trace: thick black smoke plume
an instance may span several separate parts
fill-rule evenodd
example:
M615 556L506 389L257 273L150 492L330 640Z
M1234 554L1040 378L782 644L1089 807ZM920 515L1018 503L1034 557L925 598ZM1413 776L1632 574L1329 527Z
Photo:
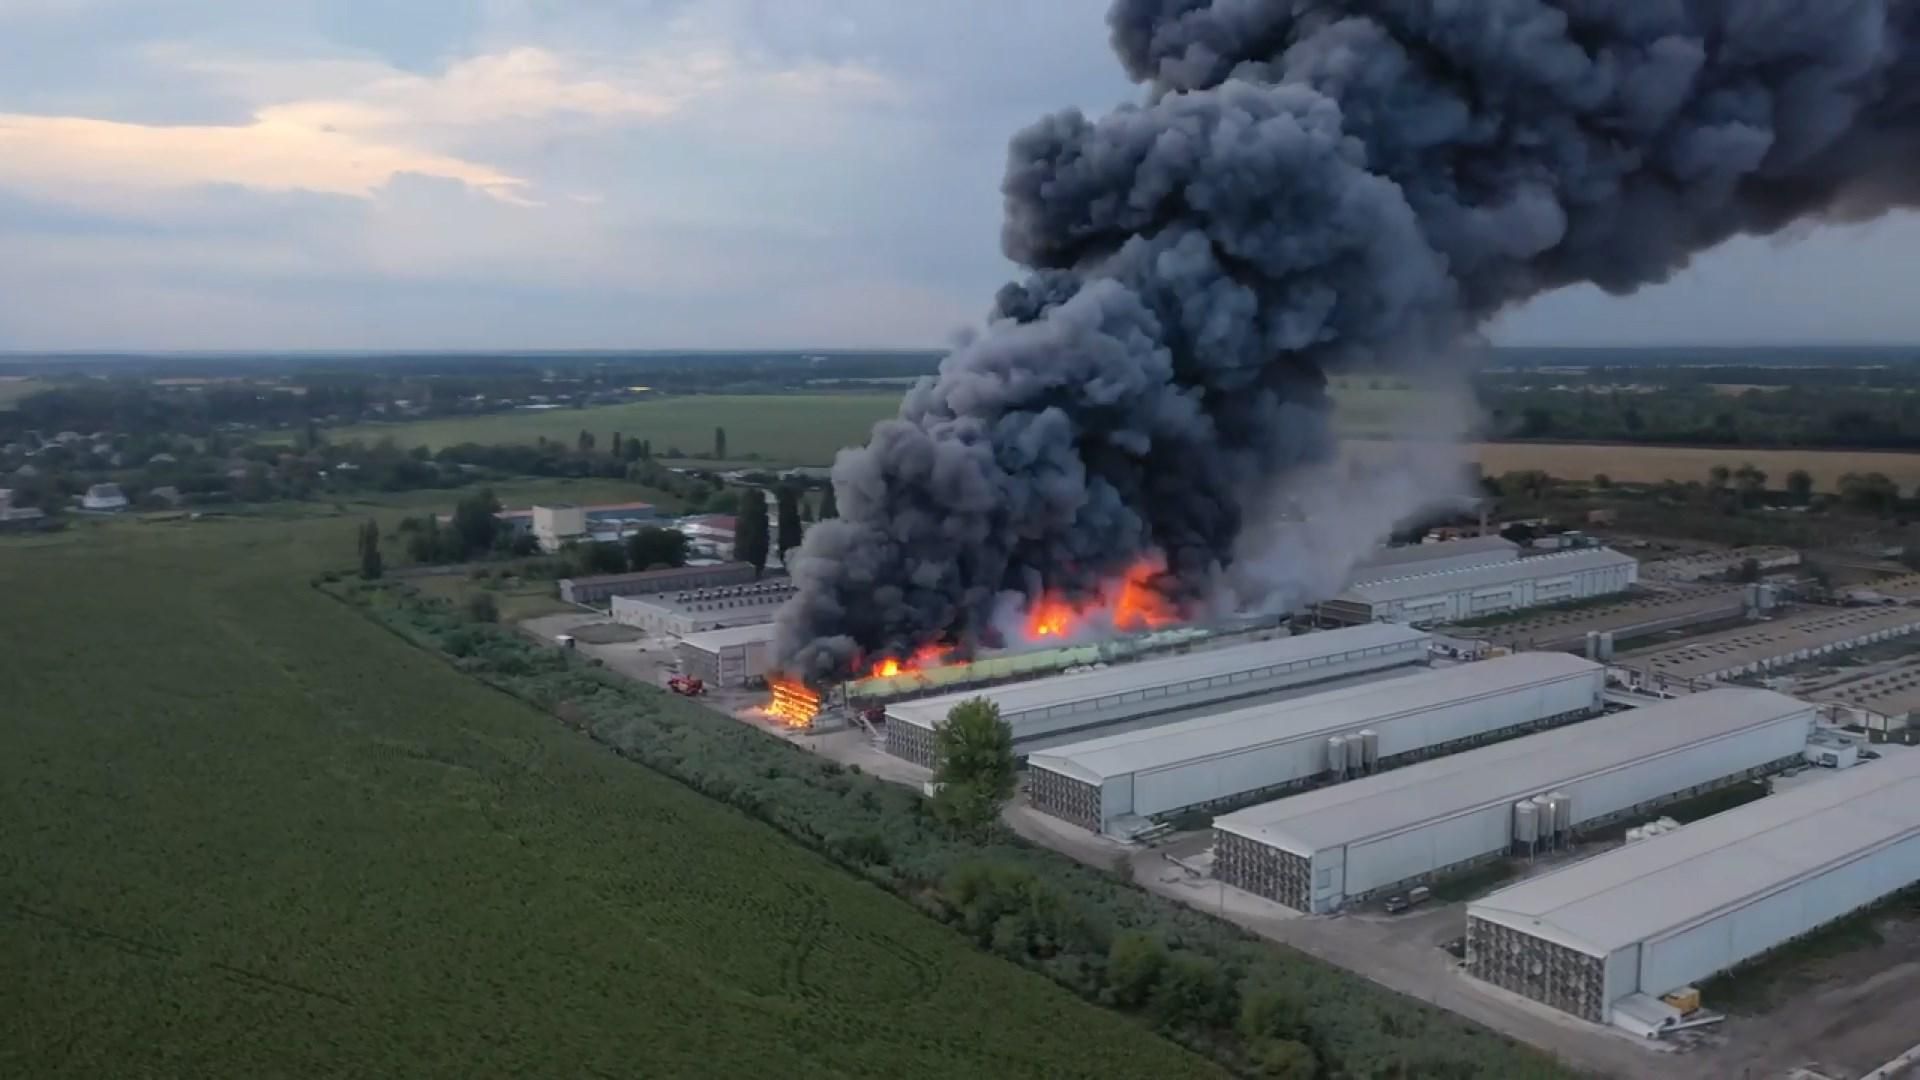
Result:
M1243 528L1296 474L1333 454L1323 372L1351 360L1412 360L1444 351L1504 307L1563 285L1588 282L1619 293L1664 280L1697 253L1739 233L1768 233L1809 217L1867 218L1920 195L1920 100L1915 0L1117 0L1109 16L1115 49L1148 98L1096 121L1065 111L1015 137L1005 183L1004 251L1034 272L1002 290L986 331L955 350L861 449L843 452L834 470L842 519L811 531L794 570L802 591L781 614L778 654L789 670L817 682L847 674L860 660L937 641L978 645L1003 592L1086 591L1150 550L1166 557L1162 587L1182 602L1205 595Z

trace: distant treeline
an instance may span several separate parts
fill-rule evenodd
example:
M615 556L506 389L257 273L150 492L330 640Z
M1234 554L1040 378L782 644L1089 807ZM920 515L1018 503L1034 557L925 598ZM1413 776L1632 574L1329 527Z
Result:
M1789 391L1751 390L1730 395L1704 387L1668 387L1651 391L1489 388L1480 395L1489 420L1488 434L1501 440L1584 441L1771 448L1920 449L1920 390L1890 390L1797 385Z
M0 373L47 377L128 376L144 378L302 378L328 373L375 377L477 375L488 379L509 374L579 376L610 373L641 377L722 375L729 377L806 374L820 378L883 378L932 373L942 353L922 350L821 350L743 351L583 351L382 353L13 355L0 358Z

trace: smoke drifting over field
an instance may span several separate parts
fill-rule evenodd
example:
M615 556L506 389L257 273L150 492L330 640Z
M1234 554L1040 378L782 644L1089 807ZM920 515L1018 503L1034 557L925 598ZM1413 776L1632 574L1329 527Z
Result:
M907 653L931 640L978 645L1004 592L1086 594L1151 550L1166 560L1157 586L1178 604L1200 604L1231 580L1241 602L1273 589L1293 600L1334 585L1327 560L1349 559L1424 495L1376 477L1364 514L1326 514L1332 440L1324 373L1355 361L1418 364L1443 355L1500 309L1555 287L1586 282L1621 293L1664 280L1697 253L1739 233L1769 233L1806 218L1866 218L1913 202L1920 191L1916 4L1905 0L1342 0L1118 0L1109 15L1114 47L1146 97L1095 121L1073 111L1047 117L1012 140L1002 247L1032 274L1002 289L985 330L950 354L861 449L843 453L834 469L842 520L813 529L794 570L802 591L781 615L778 649L789 670L815 681L846 674L861 657ZM1290 499L1309 519L1276 523Z

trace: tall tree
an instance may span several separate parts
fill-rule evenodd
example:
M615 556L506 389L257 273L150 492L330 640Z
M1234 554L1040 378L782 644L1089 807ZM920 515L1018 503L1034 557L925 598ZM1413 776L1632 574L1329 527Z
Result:
M622 457L623 443L621 432L616 431L612 433L610 445L610 455L618 460Z
M727 437L724 427L716 426L714 433L714 458L718 460L725 460L727 456Z
M645 459L652 459L652 449L650 439L642 439L641 444L640 458Z
M755 568L756 576L763 571L767 561L770 546L769 523L765 502L757 489L749 489L741 499L736 521L734 556L735 561L750 563Z
M1759 505L1763 501L1766 489L1767 474L1750 463L1744 463L1732 475L1734 481L1743 503L1750 507Z
M950 710L946 722L937 729L934 742L935 780L941 786L934 805L935 814L960 829L973 830L984 828L997 816L1000 805L1013 794L1016 781L1011 727L1001 717L997 703L982 697L965 700Z
M838 515L836 498L834 486L830 481L823 491L819 508L819 519L823 521L835 519Z
M582 428L577 437L577 448L580 453L590 453L595 447L595 436L590 432Z
M423 517L411 531L408 540L408 553L415 563L429 564L441 561L443 541L437 515L430 513Z
M777 549L784 564L790 551L800 546L803 532L800 516L800 492L792 484L782 484L777 491Z
M635 462L644 456L645 444L643 440L635 439L627 439L620 450L616 452L616 456L629 463Z
M491 550L500 524L497 517L501 510L501 505L490 488L484 488L456 504L452 527L458 549L457 559L462 559Z
M364 579L371 580L380 578L383 573L383 562L379 546L379 530L376 522L370 519L359 528L358 539L360 576Z
M573 552L582 573L588 575L617 574L626 572L629 568L626 548L616 542L588 542L577 546Z
M1806 505L1810 503L1813 490L1813 481L1809 473L1804 470L1795 469L1788 474L1786 480L1786 489L1792 501L1798 505Z
M688 557L688 540L686 535L675 529L651 527L640 529L627 539L627 557L631 569L638 571L657 568L680 567L685 565Z

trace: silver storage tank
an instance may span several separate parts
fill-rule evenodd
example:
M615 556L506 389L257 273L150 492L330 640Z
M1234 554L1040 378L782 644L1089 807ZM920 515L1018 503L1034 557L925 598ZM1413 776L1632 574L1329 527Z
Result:
M1571 808L1571 798L1567 793L1556 791L1547 796L1553 813L1554 832L1557 838L1564 840L1570 837L1572 827Z
M1531 848L1538 841L1538 822L1536 809L1531 800L1521 800L1513 805L1513 840L1516 844Z

